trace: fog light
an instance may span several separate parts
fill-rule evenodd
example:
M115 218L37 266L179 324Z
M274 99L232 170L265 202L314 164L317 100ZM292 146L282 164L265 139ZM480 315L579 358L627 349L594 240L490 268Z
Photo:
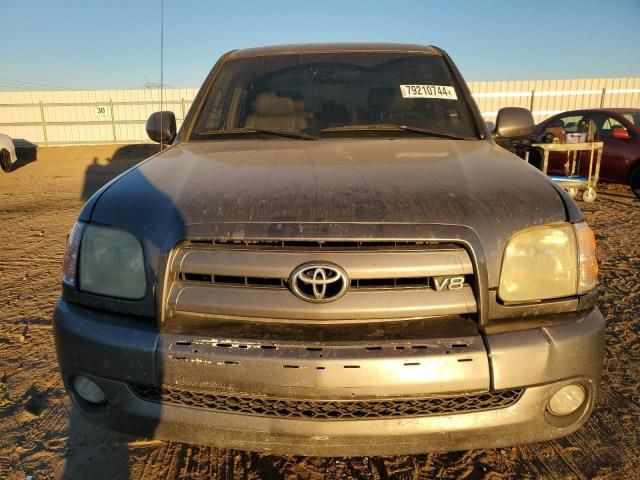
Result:
M99 404L105 402L106 396L102 389L94 382L88 378L83 376L79 376L74 379L73 385L75 392L83 399L90 403Z
M563 416L571 414L580 408L584 402L586 395L584 387L579 384L570 384L563 387L552 396L547 407L550 413L557 416Z

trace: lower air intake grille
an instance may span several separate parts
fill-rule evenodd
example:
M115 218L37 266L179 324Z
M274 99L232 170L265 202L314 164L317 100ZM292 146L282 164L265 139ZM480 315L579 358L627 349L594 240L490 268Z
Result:
M508 390L459 396L437 396L414 399L365 400L355 401L348 400L339 401L300 400L242 396L234 396L183 390L165 387L161 389L154 387L131 385L132 389L137 396L148 401L209 409L218 412L286 418L304 418L320 420L345 420L363 418L415 417L442 415L483 411L504 408L515 404L521 397L523 390Z

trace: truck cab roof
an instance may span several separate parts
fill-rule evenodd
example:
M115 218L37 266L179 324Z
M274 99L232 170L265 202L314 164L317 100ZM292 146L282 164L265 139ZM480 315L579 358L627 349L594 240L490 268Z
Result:
M266 46L262 47L241 49L229 52L227 58L244 58L260 56L302 53L321 53L344 52L372 51L381 52L392 52L419 53L433 55L443 55L438 47L413 44L387 43L380 43L372 42L370 43L319 43L289 44Z

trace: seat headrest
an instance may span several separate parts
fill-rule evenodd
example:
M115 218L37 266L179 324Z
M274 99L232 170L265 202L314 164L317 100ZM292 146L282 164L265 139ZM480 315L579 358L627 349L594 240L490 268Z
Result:
M263 92L256 97L255 108L256 113L262 115L290 115L296 112L296 106L293 99L286 97L280 97L271 92Z

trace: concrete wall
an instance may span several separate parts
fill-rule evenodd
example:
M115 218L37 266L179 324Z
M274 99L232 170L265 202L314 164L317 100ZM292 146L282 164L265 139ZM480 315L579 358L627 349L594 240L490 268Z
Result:
M10 135L20 143L31 143L41 145L57 145L149 142L144 128L148 116L160 107L160 91L156 89L141 89L137 90L0 92L0 132ZM485 120L494 121L499 108L507 106L518 106L532 109L535 118L538 122L558 112L580 108L601 107L629 107L640 108L640 77L626 78L519 81L468 82ZM164 109L173 110L180 125L196 94L198 89L164 89Z

